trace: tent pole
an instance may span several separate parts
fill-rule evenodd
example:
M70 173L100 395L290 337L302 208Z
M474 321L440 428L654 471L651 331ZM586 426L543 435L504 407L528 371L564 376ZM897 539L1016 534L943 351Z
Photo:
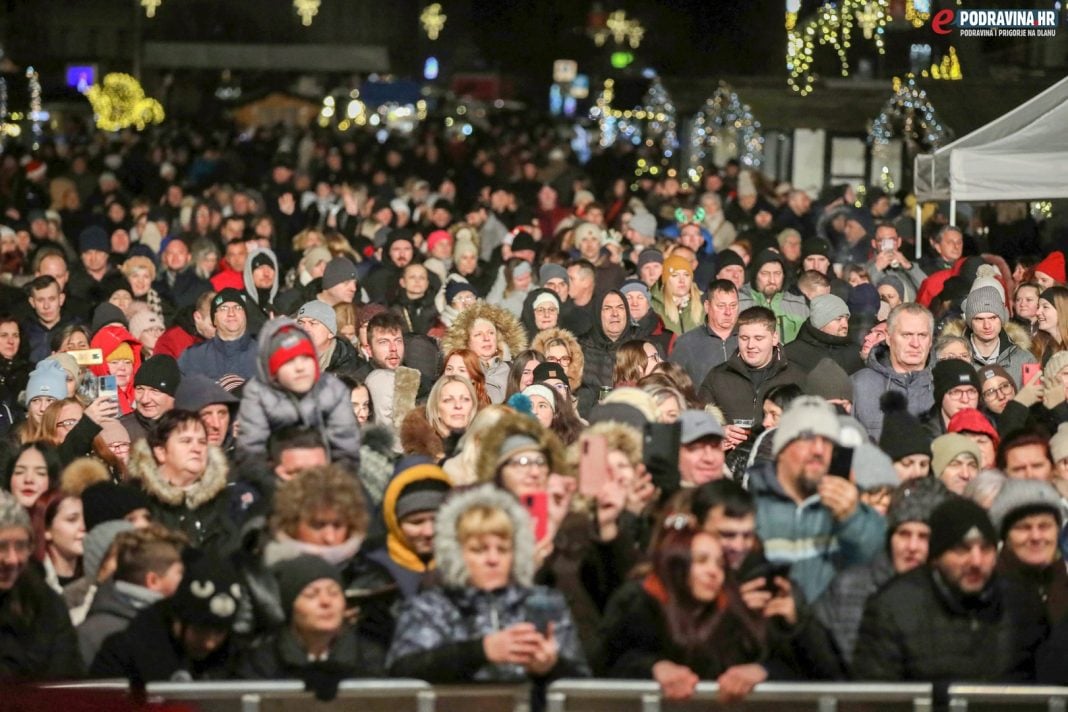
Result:
M917 261L921 258L922 244L922 226L921 222L922 218L922 207L920 201L917 200L915 204L915 221L916 225L915 232L915 258Z
M956 227L956 221L957 203L956 199L952 198L951 197L949 209L950 211L949 220L949 224Z

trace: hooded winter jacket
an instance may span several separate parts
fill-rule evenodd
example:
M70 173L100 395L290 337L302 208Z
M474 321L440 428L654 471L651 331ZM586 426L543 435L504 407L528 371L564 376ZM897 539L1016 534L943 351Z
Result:
M613 383L613 376L617 352L620 346L636 337L636 328L632 323L625 296L620 291L611 291L600 295L595 312L594 326L579 342L584 354L585 364L582 380L584 385L595 391L602 387L611 387ZM600 316L604 301L611 294L618 296L622 301L625 313L624 331L615 339L611 339L604 331L603 320Z
M104 327L94 335L90 343L90 348L100 348L105 358L105 363L89 366L90 370L97 376L102 376L110 374L106 358L123 343L128 343L133 353L133 368L127 385L118 389L119 402L121 413L125 415L134 411L135 395L134 379L141 364L141 357L142 345L127 329L118 325L110 325Z
M229 375L237 376L244 380L252 378L256 372L257 344L247 330L244 335L235 340L228 341L215 337L202 343L187 348L178 359L179 369L183 375L200 373L218 381Z
M508 683L532 681L525 670L519 665L491 663L486 657L483 644L484 636L533 619L527 602L535 595L544 600L559 649L557 664L545 679L588 676L589 672L570 613L561 593L532 585L535 565L534 540L529 517L512 495L491 485L483 485L454 496L439 510L435 540L435 560L444 585L423 592L405 602L398 617L397 632L387 656L387 666L392 676L420 678L436 684L473 681ZM503 511L511 521L513 530L513 560L510 584L488 592L473 586L456 536L457 522L462 514L477 505Z
M895 372L890 364L889 347L885 344L878 344L870 352L865 367L850 376L854 387L853 416L863 424L872 440L877 442L881 434L883 414L878 401L884 392L894 390L904 393L908 402L908 411L919 419L934 406L932 373L929 369L905 373Z
M497 332L497 351L495 356L487 361L483 358L483 368L487 393L494 404L504 402L510 363L514 355L527 348L527 339L523 327L517 318L506 310L498 306L482 302L478 302L461 312L447 331L441 343L441 353L448 353L454 350L468 348L470 334L476 321L480 319L489 321L495 325Z
M786 493L778 479L775 462L757 464L748 471L749 489L757 503L756 519L757 532L763 544L768 561L791 564L791 579L799 584L807 600L816 601L838 572L848 567L867 563L882 549L886 540L886 524L882 516L866 504L859 502L853 514L844 521L838 521L824 505L818 495L813 495L798 504Z
M236 545L239 525L232 519L230 498L227 491L228 467L225 456L219 448L208 445L206 470L191 486L184 488L173 485L162 474L147 441L141 440L133 444L128 467L130 478L141 481L141 486L149 497L153 521L183 533L188 537L192 546L226 552Z
M977 371L985 366L996 364L1004 368L1012 378L1015 384L1023 383L1022 371L1024 364L1037 363L1037 359L1026 348L1019 345L1006 333L1006 328L1003 328L999 335L999 350L995 358L987 360L979 356L972 341L972 333L970 329L965 331L964 337L968 342L971 355L971 362ZM1016 325L1009 324L1005 326L1013 331L1017 329Z
M785 287L768 299L757 289L757 275L762 267L771 262L777 262L783 267L784 279L789 270L782 257L776 251L764 250L757 255L749 267L750 283L739 290L739 313L752 306L763 306L772 310L776 316L781 342L786 345L795 339L802 325L810 315L809 307L804 297L787 291Z
M342 462L356 472L359 464L360 434L351 406L349 389L331 373L322 373L309 391L299 396L281 388L271 376L268 364L270 345L275 335L283 328L294 328L304 339L308 338L292 319L281 317L266 323L260 333L256 376L244 385L239 412L239 426L237 442L238 457L262 456L266 452L268 440L272 432L284 427L297 425L317 430L324 436L328 457L333 462Z
M822 358L829 358L836 362L849 376L864 367L864 363L859 354L861 348L848 336L840 337L825 333L812 325L811 320L806 320L802 326L796 339L785 347L785 353L791 363L797 366L807 373L813 370Z
M710 370L700 386L699 394L702 398L720 408L728 422L737 419L752 419L756 423L761 423L764 396L773 387L785 384L803 385L806 373L790 362L785 356L781 347L777 347L770 363L762 369L751 369L741 358L737 351L725 362Z
M248 333L254 336L258 334L264 323L274 315L276 310L274 304L279 288L279 269L278 260L273 251L265 248L255 247L249 251L243 271L244 290L249 297L246 301L247 327ZM274 277L271 287L267 290L261 290L255 287L253 282L252 267L254 259L260 255L264 255L272 262L274 269Z

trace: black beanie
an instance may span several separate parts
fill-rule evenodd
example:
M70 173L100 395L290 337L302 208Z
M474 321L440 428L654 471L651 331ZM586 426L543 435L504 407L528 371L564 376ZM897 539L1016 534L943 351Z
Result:
M82 493L83 515L86 532L90 531L97 525L107 521L123 519L127 515L137 509L149 508L150 504L149 498L140 488L124 484L108 482L98 482L86 488Z
M134 385L151 387L173 397L181 381L181 374L176 361L171 355L159 354L151 357L143 362L136 374L134 380Z
M896 391L887 391L880 399L880 406L884 414L883 424L878 445L894 462L914 454L932 455L931 446L932 439L929 431L907 410L908 402L904 394Z
M535 383L539 383L552 378L560 380L566 384L570 384L565 369L558 363L547 361L539 364L534 370L533 377Z
M259 267L265 265L269 266L273 269L277 269L274 261L266 251L260 251L252 258L251 262L250 271L254 271Z
M234 620L242 594L234 565L229 561L214 554L207 554L191 548L183 551L184 572L182 580L176 592L168 601L169 608L175 619L187 624L229 629Z
M321 557L309 554L301 554L294 558L282 561L273 567L273 572L278 584L280 602L288 621L292 616L292 608L295 601L305 587L315 581L326 578L341 584L340 574L337 568Z
M106 325L114 323L120 323L124 328L128 328L128 320L120 308L106 301L99 304L94 310L91 325L92 334L94 335Z
M941 408L942 400L948 391L961 386L973 386L978 393L982 388L977 373L972 365L960 359L952 358L938 362L932 370L932 375L934 390L934 402L937 408Z
M953 496L934 509L929 518L930 533L928 561L933 561L950 549L958 545L977 532L989 543L996 545L998 538L990 518L986 510L972 500L957 496Z
M736 252L732 250L726 249L718 253L717 258L717 272L729 266L741 266L744 270L745 266L744 259Z
M217 311L223 304L231 302L239 304L244 310L245 306L245 294L239 290L231 287L227 287L218 292L216 296L211 300L210 311L210 316L213 323Z

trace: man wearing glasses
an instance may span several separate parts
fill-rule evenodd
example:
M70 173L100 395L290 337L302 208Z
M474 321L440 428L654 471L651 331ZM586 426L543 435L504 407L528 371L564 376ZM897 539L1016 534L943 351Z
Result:
M977 373L971 365L958 359L948 359L937 363L932 372L935 405L920 419L934 438L947 432L950 419L960 411L968 408L977 409L979 401L980 383Z
M210 309L211 319L216 331L215 336L205 342L188 348L177 361L181 374L201 373L218 382L226 376L236 376L245 381L256 374L257 344L247 332L247 320L244 293L236 289L227 288L222 290L211 300Z

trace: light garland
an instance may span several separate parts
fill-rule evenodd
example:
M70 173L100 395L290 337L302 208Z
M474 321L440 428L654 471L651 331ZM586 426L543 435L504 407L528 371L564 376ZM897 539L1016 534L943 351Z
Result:
M313 19L317 14L321 4L321 0L294 0L293 5L301 19L303 26L311 26Z
M41 122L42 120L42 91L38 72L31 66L27 68L26 73L30 98L29 109L30 109L29 116L31 122L32 144L34 149L39 148L42 132Z
M749 106L741 102L737 93L724 81L693 118L690 136L690 162L689 177L695 182L699 180L707 157L722 140L721 133L729 132L728 150L746 167L759 168L763 162L763 152L764 140L761 123L755 118Z
M158 7L162 5L162 0L140 0L140 4L145 10L147 18L154 18Z
M423 28L428 37L431 41L437 40L445 26L448 17L442 11L442 5L436 2L425 7L421 13L419 18Z
M930 0L906 0L905 5L905 17L906 21L910 22L914 28L920 28L927 22L931 15L931 4Z
M897 77L893 79L893 94L883 106L879 114L872 122L867 138L872 147L874 157L883 157L890 141L895 135L901 135L907 143L917 144L924 151L937 150L949 140L950 133L940 120L924 89L918 86L914 75L908 73L903 80ZM884 164L881 169L881 179L884 186L893 186L893 180L888 166Z
M164 119L165 115L161 104L155 99L146 96L143 88L134 77L123 73L110 73L104 76L101 84L95 84L89 88L85 94L92 106L95 114L97 128L108 131L117 131L132 126L141 131L149 124L160 124Z
M589 33L597 47L603 47L610 36L617 45L627 44L633 49L637 49L645 35L645 29L637 19L628 18L624 10L616 10L609 14L603 26L590 30Z
M961 80L963 76L961 65L955 48L951 46L947 54L944 55L940 63L932 63L930 69L922 72L922 77L940 80Z
M677 129L677 111L672 99L658 76L654 76L640 106L629 109L620 109L612 106L614 95L614 80L610 78L605 80L603 88L590 111L590 117L598 122L600 135L600 145L607 148L623 137L636 146L642 145L659 150L665 162L672 157L679 145Z
M884 32L890 18L888 0L842 0L840 6L829 2L821 5L812 17L798 25L799 3L788 0L786 11L787 44L786 61L789 86L803 96L808 95L813 89L817 74L813 70L816 47L831 45L837 53L842 76L849 76L849 66L847 53L851 46L854 26L860 26L866 40L873 41L879 54L885 53Z

